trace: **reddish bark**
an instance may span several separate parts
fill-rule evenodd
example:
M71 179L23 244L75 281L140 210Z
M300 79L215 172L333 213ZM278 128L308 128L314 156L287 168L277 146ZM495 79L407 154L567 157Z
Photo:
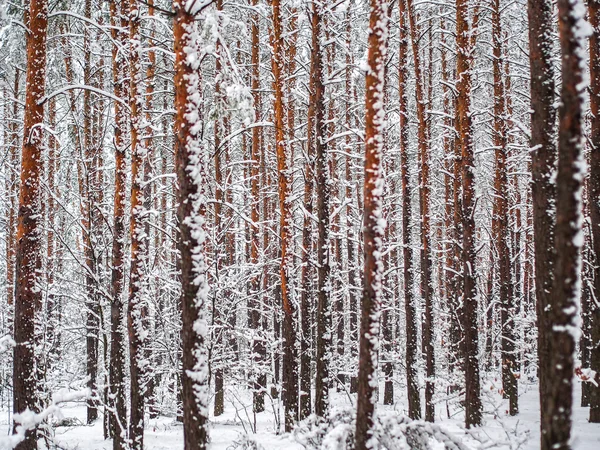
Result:
M361 308L361 318L356 432L355 450L365 450L370 448L369 441L372 437L376 391L375 373L376 369L382 283L382 269L381 252L385 226L382 217L382 206L383 184L381 163L383 142L385 57L387 48L388 18L388 6L386 0L370 0L370 13L367 62L369 69L366 76L365 122L364 216L363 234L364 238L364 284Z
M44 95L46 67L46 47L48 16L48 5L46 0L31 0L29 12L30 16L27 37L27 62L23 141L21 157L20 188L16 238L15 263L16 281L14 319L14 338L15 344L13 358L13 411L18 414L27 410L38 411L39 407L37 399L39 378L36 369L36 358L35 349L39 331L36 324L42 305L41 275L42 261L42 248L41 229L43 217L40 213L43 166L40 162L44 145L42 127L44 116L44 103L40 101ZM25 438L16 448L20 450L31 450L37 448L36 429L25 432Z

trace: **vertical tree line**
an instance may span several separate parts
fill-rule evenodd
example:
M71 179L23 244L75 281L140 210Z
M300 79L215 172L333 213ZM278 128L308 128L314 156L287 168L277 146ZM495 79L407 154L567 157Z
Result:
M180 0L11 1L0 13L0 129L4 261L0 268L6 282L0 301L0 337L15 348L0 359L0 407L10 398L16 448L34 449L39 438L51 439L52 425L46 418L27 422L27 410L43 415L53 407L53 393L68 386L84 393L87 425L103 420L103 432L115 449L147 447L148 417L172 416L183 422L184 448L209 448L209 422L231 411L256 434L268 415L277 434L334 420L337 405L348 401L354 414L348 441L357 449L372 448L381 435L388 409L432 423L460 416L467 429L485 424L491 398L517 418L525 383L539 384L541 448L570 448L574 392L580 380L591 423L600 422L600 311L595 300L600 294L600 156L600 71L598 2L528 0L526 10L503 0L441 2L390 1Z

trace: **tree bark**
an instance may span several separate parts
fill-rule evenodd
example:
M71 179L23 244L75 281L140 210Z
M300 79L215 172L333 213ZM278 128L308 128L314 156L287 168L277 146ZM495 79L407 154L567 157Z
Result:
M420 257L421 269L421 293L425 306L422 336L423 341L422 346L425 354L426 370L425 395L425 420L433 422L435 414L433 401L435 368L433 333L433 317L432 294L433 288L430 240L430 211L429 162L429 144L428 146L425 90L418 44L421 34L412 0L406 0L410 29L415 75L416 104L418 124L419 172L419 192L421 223L421 253Z
M250 259L255 268L256 273L251 283L249 314L250 326L254 333L252 344L253 358L258 370L254 375L253 388L253 412L258 413L265 411L264 395L266 388L266 374L260 372L265 362L266 352L264 338L261 334L262 330L262 317L259 299L261 287L258 269L260 242L259 236L260 208L260 182L259 175L262 147L260 128L255 126L252 131L251 158L252 162L251 169L251 192L252 196L251 219L253 224L251 228ZM259 123L261 116L262 101L260 90L259 16L258 12L252 15L252 24L251 28L252 42L251 60L252 68L251 75L252 93L254 101L255 121ZM258 6L258 0L253 0L253 6Z
M553 56L552 45L554 33L552 2L548 0L528 0L530 80L531 92L531 148L533 220L535 289L538 333L538 371L541 417L541 436L546 434L545 424L548 412L547 401L550 394L547 379L550 369L549 363L551 352L548 329L547 316L551 304L550 295L554 270L554 218L556 191L554 177L556 166L556 147L554 141L556 133L556 113L554 105L554 74L552 62Z
M295 323L295 308L290 295L290 274L292 262L292 256L290 247L292 242L292 223L290 198L291 190L288 156L289 149L286 144L286 131L284 103L284 71L286 67L283 30L280 7L280 0L271 0L273 25L271 40L273 50L272 55L273 87L275 92L274 101L275 136L278 178L278 193L280 216L279 232L280 242L280 256L281 299L283 310L282 335L283 339L283 369L282 381L285 416L284 422L286 433L291 430L298 416L298 401L296 352L295 345L296 338ZM290 113L288 104L288 114Z
M518 411L518 384L515 376L516 366L514 319L516 315L512 290L511 263L509 244L509 231L508 224L509 210L508 205L507 154L508 148L506 114L506 95L503 76L503 56L500 0L494 0L492 7L493 69L494 89L494 120L493 141L495 149L496 170L494 186L495 194L495 203L494 207L496 227L494 239L497 247L498 261L499 293L501 309L501 344L502 378L504 394L509 398L509 415L516 415Z
M207 299L207 266L205 252L204 218L206 209L207 176L205 172L208 161L201 137L202 113L201 81L199 68L203 55L197 54L191 59L189 52L196 46L195 21L207 4L203 3L199 5L193 0L174 2L175 16L174 28L175 58L175 108L176 112L175 123L176 144L175 155L178 189L177 193L179 230L178 245L180 260L182 289L181 298L182 330L182 383L184 446L186 450L206 450L208 442L207 430L209 394L208 389L208 355L206 344L208 323L206 319Z
M591 145L590 158L590 174L588 192L588 205L590 213L591 239L593 243L594 264L593 269L593 282L592 290L596 299L600 298L600 150L600 0L588 0L589 20L593 28L593 32L590 38L590 92L591 126L590 141ZM600 423L600 308L596 302L594 307L590 312L591 316L590 335L591 346L590 359L590 368L596 372L596 387L590 383L590 423ZM594 302L590 302L590 306L594 306Z
M409 145L409 125L407 92L408 70L408 50L409 40L406 5L405 0L399 0L399 21L400 36L399 59L399 101L400 137L399 141L400 153L402 204L402 230L403 264L406 340L406 353L405 357L407 381L408 413L409 417L415 420L421 418L421 407L417 360L418 340L415 301L413 293L414 275L411 241L412 227L412 213L411 196L412 190L410 182L408 159Z
M126 180L126 150L128 146L126 135L128 124L128 113L124 105L118 101L114 101L115 115L114 141L115 149L115 178L113 216L114 220L113 231L111 289L111 325L110 378L112 405L114 412L112 430L114 450L123 450L126 446L125 439L127 424L127 415L125 385L125 342L123 330L123 324L125 309L123 296L124 292L124 276L126 231L125 226ZM127 48L128 36L128 0L110 2L111 10L111 29L112 39L120 43L121 48ZM114 94L118 99L128 99L128 89L126 72L127 66L122 52L114 45L113 50L113 72Z
M330 298L332 287L330 264L330 226L329 207L331 191L328 148L326 142L326 127L324 119L324 108L323 60L321 47L323 7L317 1L312 0L312 35L311 76L313 80L314 98L315 156L318 229L317 262L318 266L316 348L315 409L316 416L327 418L329 405L329 383L331 355L331 302Z
M365 450L372 447L368 441L372 440L377 379L375 372L377 368L377 355L379 336L380 305L382 298L382 265L381 254L385 225L385 221L382 216L383 183L381 162L383 145L383 126L385 117L384 104L384 87L385 67L388 33L388 3L384 0L371 0L369 26L365 108L365 154L364 187L364 222L363 226L364 240L364 286L361 307L361 314L357 411L355 450Z
M148 254L149 237L146 230L148 217L146 209L145 188L147 171L145 167L149 156L146 141L141 137L146 130L144 122L145 79L143 69L143 48L141 34L141 10L137 0L130 0L129 11L129 69L130 73L129 102L131 109L130 131L131 135L131 196L129 233L131 238L131 249L129 291L127 314L127 325L129 338L130 378L130 413L129 436L131 448L137 450L143 450L145 397L147 377L146 355L144 350L147 331L147 306L145 296L147 292L147 282L146 265Z
M42 306L42 292L39 286L43 283L41 270L42 266L42 240L41 229L43 218L41 214L41 193L43 166L41 159L44 145L43 134L44 104L40 101L44 95L46 68L46 48L48 17L48 5L46 0L31 0L30 5L26 48L27 62L23 141L21 160L19 205L17 223L15 262L16 281L14 319L14 338L15 344L13 358L13 413L24 413L27 409L38 413L39 405L37 399L39 378L36 369L36 348L40 331L36 322ZM37 430L26 430L24 440L15 447L19 450L28 450L37 449Z
M477 318L478 304L475 273L476 256L474 211L475 207L474 176L474 153L472 137L471 98L471 73L473 54L471 35L473 29L469 28L468 14L469 0L457 0L456 11L456 29L457 51L456 61L457 119L456 127L461 160L462 198L461 220L462 224L462 272L463 302L461 313L464 339L465 383L465 422L467 427L481 425L482 409L480 395L479 365L478 358L478 333Z
M542 450L556 449L563 450L571 449L572 399L574 364L581 292L581 248L584 242L582 226L582 187L585 170L583 144L583 107L586 92L583 29L585 9L581 2L567 0L558 0L559 36L561 47L561 61L562 83L559 113L558 162L556 209L555 250L554 281L551 293L552 307L548 316L548 333L552 342L551 371L548 375L551 394L547 400L546 433L542 435Z

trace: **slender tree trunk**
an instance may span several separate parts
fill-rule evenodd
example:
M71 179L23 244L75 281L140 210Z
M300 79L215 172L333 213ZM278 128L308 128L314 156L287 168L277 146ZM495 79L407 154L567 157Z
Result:
M330 298L332 287L330 264L330 229L329 206L331 191L328 148L325 142L326 135L323 75L323 63L321 43L322 37L321 32L323 11L322 6L313 0L312 5L312 40L311 73L314 96L315 158L317 189L318 240L317 250L318 274L318 290L316 340L315 415L327 418L329 405L329 382L331 355L331 303Z
M251 157L252 164L250 169L252 202L251 215L252 224L250 234L251 238L250 247L250 259L256 272L251 283L249 314L250 326L254 333L252 343L253 361L258 370L253 374L253 412L258 413L263 412L265 408L264 396L266 387L266 374L263 372L266 354L264 338L260 333L265 331L262 328L262 317L259 299L261 287L258 269L260 242L259 238L260 206L260 182L259 175L262 146L260 131L260 127L253 127L252 132ZM262 99L260 91L259 15L257 11L252 17L252 47L251 58L252 70L251 74L252 92L254 101L255 121L259 122L261 118ZM253 6L258 6L258 0L253 0Z
M475 207L474 178L474 153L472 137L471 92L472 44L468 18L469 0L458 0L456 7L456 28L457 50L456 63L457 89L457 133L461 159L462 199L461 219L462 227L463 303L461 313L464 339L465 379L466 388L465 403L465 421L467 427L481 425L482 411L480 391L478 352L478 333L477 318L478 304L475 273L476 256L474 211Z
M144 420L144 405L146 386L146 355L144 351L147 320L146 289L146 262L148 255L149 238L146 229L147 216L145 195L146 171L145 166L149 157L146 142L141 135L147 130L144 121L144 109L146 89L143 68L143 50L141 34L141 10L137 0L130 0L129 19L129 62L130 78L129 97L131 109L130 131L131 135L131 188L130 223L131 251L128 307L127 312L127 325L129 337L130 377L130 413L129 436L131 448L137 450L143 450Z
M216 48L215 75L216 79L214 97L219 117L214 122L214 141L215 147L214 156L215 190L214 223L215 235L214 254L216 278L215 283L219 284L226 280L221 278L224 259L222 249L227 239L222 223L222 206L225 200L224 195L224 174L226 170L221 167L222 156L227 150L227 143L221 144L221 138L226 121L222 118L223 96L220 81L222 70L222 51L221 44L217 41ZM219 349L219 353L223 352L225 324L224 297L222 290L216 290L213 296L214 305L213 310L213 334L214 340L212 347ZM216 357L215 352L211 352L211 367L213 374L215 394L213 414L218 417L224 413L224 383L223 358ZM222 13L222 0L216 0L216 9Z
M546 317L549 313L554 259L554 217L556 190L554 178L556 163L556 147L554 141L556 133L556 117L554 91L553 55L552 44L554 37L554 22L552 10L552 2L548 0L528 0L530 80L531 92L531 148L532 180L531 184L533 208L534 257L535 288L538 334L538 371L541 417L541 435L545 437L548 410L547 401L550 393L547 379L550 369L549 365L551 350L547 332L549 328Z
M596 299L600 298L600 164L600 0L588 0L589 20L593 28L593 33L590 39L590 86L591 128L590 141L591 145L590 158L590 173L588 193L588 206L590 211L591 233L591 239L593 243L594 264L593 269L594 274L593 295ZM596 373L596 380L597 386L590 385L590 423L600 423L600 308L596 302L591 312L591 330L590 337L591 343L590 366Z
M10 147L9 186L9 207L8 228L6 249L7 267L6 277L7 289L7 304L10 306L14 305L15 285L15 262L16 240L17 216L16 211L18 211L19 179L16 175L20 172L19 161L19 156L18 113L19 104L17 100L19 93L19 84L21 72L19 69L15 69L13 93L14 98L12 111L11 122L9 127L10 133L10 139L9 143Z
M363 231L364 235L364 286L361 307L361 318L358 387L356 432L355 450L365 450L371 447L373 429L377 379L376 375L379 338L380 305L382 298L382 267L381 254L385 223L382 214L383 183L381 162L383 145L384 105L384 84L388 31L388 3L384 0L370 0L370 13L367 62L369 68L366 75L365 124L364 217Z
M574 363L576 346L575 332L578 328L578 312L581 295L581 248L584 242L581 198L585 167L583 145L583 107L586 92L584 50L582 31L585 11L582 1L558 0L559 31L562 59L562 84L559 114L558 163L556 209L555 248L557 257L555 261L553 289L551 293L552 307L548 316L549 334L552 340L551 371L548 375L551 393L547 401L546 433L542 435L542 449L571 450L572 399Z
M281 300L283 308L283 322L282 326L283 348L283 400L285 412L285 430L290 432L298 415L298 404L296 371L296 351L295 347L296 335L294 323L295 319L295 308L290 296L290 273L292 261L291 249L292 237L290 193L291 188L288 161L288 153L289 149L286 145L286 132L283 89L284 83L285 57L283 32L280 5L280 0L271 0L273 23L271 39L273 49L272 58L272 68L274 79L273 86L275 93L274 101L275 135L278 178L278 192L280 216L280 227L279 231L281 259L280 266L281 288ZM288 114L290 113L288 104Z
M174 31L175 55L175 84L176 88L175 105L176 112L175 125L176 142L175 155L178 189L177 193L179 233L178 244L180 255L182 290L181 298L182 316L182 383L184 446L185 450L203 450L207 449L208 373L208 355L206 344L208 323L206 319L207 299L207 266L205 252L204 218L206 207L207 176L205 172L207 160L201 137L202 111L201 84L199 67L202 54L191 59L189 51L196 46L195 37L196 20L206 4L199 5L193 0L174 3L175 14Z
M493 139L495 150L496 167L495 182L495 202L494 209L496 216L497 231L495 237L498 255L498 268L500 301L502 318L501 323L502 372L503 390L509 401L509 415L516 415L518 411L518 384L515 376L516 366L514 319L516 315L512 290L511 263L509 244L509 232L508 221L509 213L508 202L507 157L508 145L506 116L507 112L503 73L503 56L500 0L494 0L492 7L493 63L494 95L494 124Z
M36 397L39 391L35 349L39 332L38 316L41 311L42 303L41 279L42 257L42 243L41 228L43 217L40 213L43 166L41 159L44 145L43 134L44 103L40 102L44 95L46 68L46 49L48 10L47 0L31 0L29 12L30 17L27 36L27 62L23 141L21 160L20 189L16 241L15 266L16 276L14 322L14 338L15 344L13 358L13 413L22 413L27 410L38 411L38 402ZM35 429L26 431L24 439L16 448L20 450L37 449L37 433Z
M113 232L111 288L111 325L110 378L112 405L114 412L112 430L114 450L123 450L126 446L125 440L127 427L127 419L125 373L125 351L124 326L123 322L125 313L124 298L124 277L126 229L125 223L126 183L126 149L128 145L126 137L128 127L127 118L128 113L124 105L119 101L114 101L115 115L114 141L115 149L115 181L113 215L114 219ZM129 25L127 18L129 9L127 0L110 2L111 9L112 39L121 44L121 48L127 48L128 36L127 32ZM113 46L113 80L115 97L123 100L128 98L128 89L126 73L127 67L122 51Z
M421 63L418 44L421 34L412 0L406 0L411 32L411 38L415 75L417 117L418 121L419 173L419 189L421 224L421 292L425 305L424 321L422 336L423 342L422 346L425 354L426 366L425 409L425 420L433 422L435 414L433 401L433 396L435 388L433 379L435 375L433 336L433 312L432 299L433 295L431 250L430 245L430 219L429 156L429 148L427 134L427 126L424 81L421 69Z
M346 147L347 155L345 159L345 174L346 180L345 195L347 200L346 213L347 239L346 243L347 251L348 281L349 321L349 329L350 355L352 365L356 364L358 345L358 304L359 298L357 294L360 285L360 281L357 267L358 263L355 227L355 214L353 208L354 191L353 186L355 179L353 174L354 164L352 160L352 143L349 134L346 138ZM345 113L345 127L350 130L352 124L351 107L353 98L352 69L353 60L352 53L352 1L346 13L346 28L345 89L346 96ZM350 392L355 394L357 386L356 372L352 372L350 379Z
M408 414L411 419L421 419L421 405L419 387L417 359L418 342L416 310L413 289L414 280L412 250L411 245L412 223L411 187L410 182L408 159L409 124L407 91L408 71L408 53L409 39L407 19L407 5L405 0L399 0L400 12L400 37L399 60L399 102L400 136L399 142L402 190L402 233L404 292L406 331L406 353L405 357L407 380Z

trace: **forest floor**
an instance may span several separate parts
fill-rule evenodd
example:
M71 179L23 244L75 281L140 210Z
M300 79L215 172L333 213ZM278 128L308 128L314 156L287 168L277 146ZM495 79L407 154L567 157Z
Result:
M507 401L503 400L490 381L484 388L484 425L471 431L466 431L462 425L462 415L459 410L454 417L448 417L445 404L439 404L436 413L441 427L471 449L485 449L492 448L512 450L533 450L539 448L539 407L537 385L520 383L520 413L513 417L507 416ZM270 404L266 412L257 415L257 431L253 434L249 419L251 415L251 397L240 392L230 392L224 414L217 418L211 417L209 450L232 450L246 448L261 448L257 446L240 446L244 440L259 444L266 450L300 450L304 448L291 434L275 434L276 419ZM55 441L58 448L73 450L89 450L112 449L112 442L103 439L101 420L90 426L81 425L85 422L85 406L80 404L68 404L61 408L63 416L80 425L55 428ZM183 445L183 428L171 416L148 420L145 435L145 447L152 450L165 449L181 449ZM580 407L581 388L579 384L575 388L573 423L573 450L600 450L600 424L588 424L589 409ZM352 408L350 398L344 393L336 393L333 397L333 403L340 408ZM390 413L396 411L403 415L406 410L399 395L398 402L394 407L378 406L379 411L386 410ZM4 410L0 417L0 437L8 434L7 414ZM435 445L432 450L443 449L444 445Z

